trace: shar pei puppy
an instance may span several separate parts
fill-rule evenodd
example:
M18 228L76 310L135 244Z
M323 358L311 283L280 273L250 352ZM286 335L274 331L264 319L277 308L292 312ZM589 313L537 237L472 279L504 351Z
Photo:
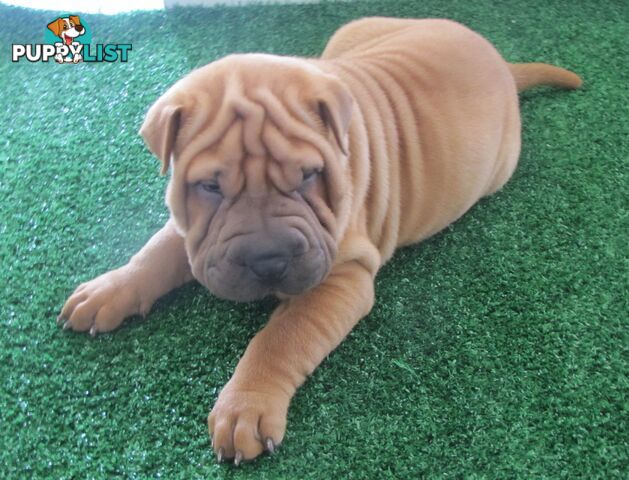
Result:
M287 408L297 388L373 306L375 274L399 246L412 244L435 234L464 214L477 200L500 189L511 176L519 159L521 130L517 91L541 84L577 89L582 81L572 72L546 64L508 64L485 38L461 25L447 20L368 18L349 23L334 34L320 58L296 58L262 54L234 54L195 70L172 86L149 110L140 132L150 149L161 161L162 173L172 170L165 199L172 217L127 264L79 286L64 305L58 321L65 328L93 333L115 330L127 316L147 313L157 298L194 278L219 297L244 302L275 294L281 301L264 328L252 339L229 382L224 386L207 420L217 459L233 458L236 464L275 449L285 435Z

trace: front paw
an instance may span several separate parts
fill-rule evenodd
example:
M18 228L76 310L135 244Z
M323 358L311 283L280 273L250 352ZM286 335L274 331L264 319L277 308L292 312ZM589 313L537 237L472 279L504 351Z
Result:
M144 302L139 294L139 281L134 275L132 270L126 267L122 267L104 274L79 286L65 303L61 313L57 319L58 324L63 325L64 329L72 329L76 331L89 331L93 336L98 332L106 332L117 328L125 318L138 313L145 314L149 310L151 305Z
M275 447L280 444L284 436L286 425L286 417L289 401L284 393L263 393L245 388L232 387L229 382L221 392L217 401L208 418L208 425L212 441L212 446L219 462L226 458L233 458L236 467L244 460L252 460L265 450L274 454Z
M57 63L64 63L64 57L60 54L56 54L54 58Z
M77 63L82 62L83 59L81 55L79 54L75 54L72 59L72 62L76 64Z

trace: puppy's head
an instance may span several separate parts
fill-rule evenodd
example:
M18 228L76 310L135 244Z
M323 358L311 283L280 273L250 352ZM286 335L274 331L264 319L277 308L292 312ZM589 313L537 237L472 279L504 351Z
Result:
M47 25L48 29L52 31L55 35L60 38L66 43L72 43L73 39L85 33L85 28L81 24L79 16L70 16L63 18L58 18Z
M270 294L295 295L314 287L325 278L335 258L338 240L347 226L349 215L348 133L353 101L350 93L341 82L305 61L267 55L250 54L231 56L195 71L177 83L150 108L141 130L148 147L162 162L162 172L173 169L167 193L167 202L177 226L184 237L193 273L197 279L218 296L234 300L247 301Z

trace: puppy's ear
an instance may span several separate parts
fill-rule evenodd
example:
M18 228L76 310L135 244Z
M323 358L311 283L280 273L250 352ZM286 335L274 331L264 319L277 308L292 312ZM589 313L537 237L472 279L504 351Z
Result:
M319 114L325 126L331 130L338 145L344 155L348 155L349 150L348 139L348 132L352 114L354 100L348 88L337 79L330 76L328 80L325 84L325 89L318 97L318 108Z
M81 25L81 24L79 16L72 16L72 15L68 18L76 25Z
M61 18L57 18L57 19L47 25L47 28L53 32L55 36L59 36L60 33L62 29L63 21Z
M150 151L160 159L161 163L161 175L166 174L170 166L172 156L181 120L182 106L167 103L162 100L158 100L148 111L139 133L143 136L144 140Z

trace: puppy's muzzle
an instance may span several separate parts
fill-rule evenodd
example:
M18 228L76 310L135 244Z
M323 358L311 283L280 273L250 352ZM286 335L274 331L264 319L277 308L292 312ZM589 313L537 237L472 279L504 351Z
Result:
M270 253L265 253L254 256L246 262L248 267L258 280L265 283L275 284L283 280L286 276L290 259L286 256L282 254Z
M324 246L315 237L307 238L307 233L295 228L275 224L272 232L264 231L235 236L228 239L224 246L223 253L207 259L204 283L216 295L223 298L238 301L249 301L261 298L270 294L280 293L288 295L297 295L311 288L322 280L330 267L329 256L324 250Z
M269 233L251 236L245 239L235 251L237 255L233 260L247 270L250 280L269 288L273 288L285 280L291 270L295 268L295 259L308 250L307 242L304 236L294 230L278 228L273 234Z

